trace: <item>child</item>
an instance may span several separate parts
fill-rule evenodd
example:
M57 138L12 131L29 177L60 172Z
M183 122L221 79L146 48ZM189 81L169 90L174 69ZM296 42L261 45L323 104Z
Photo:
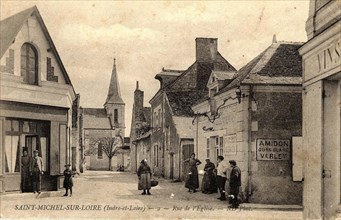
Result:
M71 165L69 164L65 165L66 169L64 171L64 181L63 186L66 190L66 194L65 192L64 196L68 196L68 189L70 189L70 197L72 196L72 192L73 182L72 178L73 174L71 168L70 170Z

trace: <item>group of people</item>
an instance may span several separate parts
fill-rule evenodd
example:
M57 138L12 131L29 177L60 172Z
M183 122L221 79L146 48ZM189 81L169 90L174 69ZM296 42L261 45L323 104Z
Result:
M202 181L202 185L201 189L203 193L211 194L219 191L220 195L219 200L223 201L227 200L226 196L225 187L226 182L229 177L229 187L230 189L228 197L232 208L239 208L239 201L238 196L239 192L239 188L241 185L241 171L234 160L229 161L230 167L225 164L223 156L217 156L217 167L209 160L211 159L206 159L206 163L204 169L204 176ZM201 161L196 158L194 153L192 153L190 158L185 160L185 163L188 163L188 167L189 167L185 185L189 192L195 193L199 187L199 183L198 172L197 166L201 164Z
M44 174L44 165L42 157L39 156L39 151L34 149L33 153L33 157L32 158L28 156L28 152L26 148L23 151L23 155L21 159L22 171L22 182L21 180L22 188L22 192L27 192L31 190L29 185L32 185L33 193L36 194L36 193L40 194L41 192L42 175ZM64 196L68 196L68 192L70 189L70 196L72 196L73 179L71 178L73 177L75 173L71 170L71 165L66 163L64 173L63 171L64 179L63 186L66 190Z

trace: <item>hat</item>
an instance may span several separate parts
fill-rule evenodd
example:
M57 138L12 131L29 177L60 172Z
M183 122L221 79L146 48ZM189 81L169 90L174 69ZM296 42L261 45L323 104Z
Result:
M64 164L64 167L71 166L70 164L66 164L65 166Z
M232 165L236 166L236 161L235 160L231 160L228 162Z
M210 161L210 159L208 158L206 158L205 161Z
M38 150L34 150L33 153L37 153L35 152L39 153L39 151Z

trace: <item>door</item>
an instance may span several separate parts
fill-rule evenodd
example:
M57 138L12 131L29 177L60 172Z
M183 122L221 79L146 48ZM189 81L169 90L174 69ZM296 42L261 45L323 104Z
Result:
M34 156L33 151L38 149L40 157L41 155L41 148L39 147L40 145L38 144L39 140L39 137L36 135L25 136L25 145L28 155L29 158L32 158ZM23 166L22 168L21 179L21 183L22 191L25 192L32 192L33 190L32 188L31 179L29 171L29 167Z
M182 179L183 181L186 176L187 176L189 168L189 164L188 163L184 163L184 160L188 159L193 152L194 154L194 144L185 144L187 145L183 145L182 150L182 156L183 154L182 161L182 165L183 163L182 169L183 167L182 171L183 175L182 174Z
M173 179L174 177L174 155L172 152L170 155L170 179Z

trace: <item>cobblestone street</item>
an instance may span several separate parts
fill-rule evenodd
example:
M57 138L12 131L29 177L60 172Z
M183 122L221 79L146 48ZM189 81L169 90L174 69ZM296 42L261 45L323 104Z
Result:
M32 193L14 193L1 196L1 218L21 218L25 217L54 218L92 218L137 219L159 218L166 219L199 219L197 218L233 219L302 219L302 212L299 207L288 207L280 210L275 207L269 206L258 206L254 204L242 204L240 209L236 210L229 210L227 202L217 201L218 194L202 194L200 191L196 193L188 193L183 183L172 183L168 180L160 179L158 187L153 187L151 191L152 195L141 195L141 191L137 191L137 180L136 176L130 173L122 173L102 171L89 171L74 179L73 197L63 197L64 191L52 192L43 192L38 196Z

